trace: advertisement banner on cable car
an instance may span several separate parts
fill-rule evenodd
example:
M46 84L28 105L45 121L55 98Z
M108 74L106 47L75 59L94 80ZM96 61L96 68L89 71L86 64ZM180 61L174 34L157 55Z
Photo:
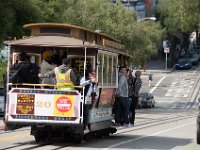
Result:
M48 122L52 122L59 123L57 122L70 123L79 123L80 113L80 97L81 99L79 92L75 91L57 91L53 90L33 89L25 89L13 88L9 93L9 100L10 98L9 107L9 121L15 121L24 122L22 121L31 122L44 122L44 123Z

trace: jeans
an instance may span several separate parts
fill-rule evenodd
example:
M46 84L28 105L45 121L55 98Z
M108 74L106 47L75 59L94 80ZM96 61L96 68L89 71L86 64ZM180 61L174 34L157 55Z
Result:
M132 113L132 120L130 121L133 125L134 124L135 118L135 112L136 114L135 109L136 109L138 105L138 101L139 97L135 96L133 96L131 104L130 109Z
M128 106L128 97L116 97L115 102L115 123L118 124L127 124L129 123L128 114L129 111Z
M84 106L83 118L83 122L85 127L88 126L89 122L89 111L91 106L86 104Z

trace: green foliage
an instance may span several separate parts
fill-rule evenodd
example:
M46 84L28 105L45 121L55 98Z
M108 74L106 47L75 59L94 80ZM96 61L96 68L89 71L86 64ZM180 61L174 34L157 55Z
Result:
M11 1L4 0L0 0L0 20L1 18L0 25L0 47L1 47L4 40L10 36L9 32L10 33L11 32L13 24L14 14L14 13L11 6Z
M7 63L5 59L0 59L0 85L3 85L3 74L7 73L6 72L7 67Z
M163 34L164 33L161 26L159 22L145 21L144 22L140 22L138 23L134 32L135 34L134 40L132 41L136 42L133 44L134 49L133 52L133 59L136 64L139 64L143 66L147 59L148 58L157 54L158 51L157 51L160 45Z
M175 0L177 1L171 0L159 0L159 2L157 6L157 11L159 14L159 20L161 20L162 25L163 25L167 28L167 32L173 35L179 32L191 32L199 28L200 26L200 19L199 21L200 15L200 1L198 0L189 0L191 1L185 0Z
M118 0L116 4L112 4L107 0L9 0L9 4L6 0L0 0L6 7L2 7L2 12L6 11L13 12L9 14L7 13L4 14L5 22L4 28L2 30L2 37L0 33L0 42L8 36L20 38L22 35L29 34L21 27L27 23L42 22L46 22L67 23L72 24L80 26L93 30L101 30L101 32L112 36L124 44L131 54L134 54L134 59L130 61L136 61L136 58L141 58L137 63L144 63L143 58L146 58L156 53L159 45L161 36L163 32L158 23L146 21L143 23L136 23L137 15L135 12L127 10ZM141 56L136 56L136 54L139 55Z

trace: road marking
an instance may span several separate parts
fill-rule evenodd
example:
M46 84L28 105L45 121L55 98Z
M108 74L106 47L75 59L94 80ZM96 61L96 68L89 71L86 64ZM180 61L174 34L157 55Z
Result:
M0 141L8 141L17 139L22 138L27 138L32 136L25 134L20 134L20 135L6 136L4 136L0 137Z
M192 75L194 75L200 68L199 66L193 73Z
M183 128L183 127L195 124L196 123L194 120L194 122L186 124L172 128L158 132L154 133L149 135L143 136L136 138L121 142L117 144L114 144L108 147L103 149L104 150L108 150L115 147L125 144L136 141L146 138L157 135L171 131L176 129Z
M186 97L185 98L189 96L187 95L189 95L192 88L195 82L195 79L175 79L171 84L171 85L168 90L165 94L166 97L184 97L182 98Z
M166 77L167 76L163 76L156 84L149 92L149 93L153 93L153 92L159 85Z

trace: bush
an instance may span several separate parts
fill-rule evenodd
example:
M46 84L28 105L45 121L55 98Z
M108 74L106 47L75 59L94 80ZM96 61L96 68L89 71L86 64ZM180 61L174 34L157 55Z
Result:
M0 86L3 86L3 74L7 73L6 72L7 66L7 61L6 60L1 58L0 61Z

